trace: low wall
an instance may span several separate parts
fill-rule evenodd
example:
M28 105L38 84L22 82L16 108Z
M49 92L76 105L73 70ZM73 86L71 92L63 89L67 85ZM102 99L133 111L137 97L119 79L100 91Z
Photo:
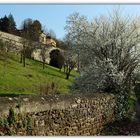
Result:
M65 96L61 95L52 96L38 97L13 97L15 98L1 97L0 100L0 113L1 117L7 115L8 115L9 110L11 107L14 108L15 112L23 114L28 113L34 120L34 126L32 130L32 135L66 135L95 135L99 134L104 125L115 120L114 109L115 111L116 103L116 99L114 95L100 94L93 94L91 95L69 95ZM15 135L27 135L27 133L23 132L18 129L18 131Z

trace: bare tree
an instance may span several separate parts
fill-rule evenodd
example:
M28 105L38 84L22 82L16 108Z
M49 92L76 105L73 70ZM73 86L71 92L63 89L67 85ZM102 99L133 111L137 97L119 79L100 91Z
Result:
M23 45L21 52L21 55L20 62L23 63L24 68L25 66L25 58L28 57L26 58L31 58L32 53L36 46L40 40L39 39L41 32L42 27L40 22L37 20L33 21L32 19L28 19L24 20L24 21L22 25L21 38L22 36L21 42Z
M76 67L77 62L76 59L76 55L75 51L72 47L70 42L68 41L70 40L65 40L65 42L67 46L68 49L63 52L64 60L65 58L64 65L64 72L66 75L66 79L69 79L70 74L72 70Z
M26 53L25 52L26 48L28 45L27 39L26 39L24 34L22 34L21 42L23 46L22 47L21 51L19 52L21 53L20 58L20 63L23 63L23 67L25 67L26 61Z
M73 69L75 68L76 64L76 62L71 60L70 56L69 58L65 60L65 65L66 63L65 67L66 79L69 79L70 74Z
M1 76L0 77L0 78L4 78L8 72L8 68L9 58L9 51L11 48L11 41L9 40L10 41L6 41L2 39L0 39L0 60L4 61L3 62L3 72Z
M46 46L44 45L40 45L41 47L41 53L40 54L42 59L43 69L45 68L46 56Z

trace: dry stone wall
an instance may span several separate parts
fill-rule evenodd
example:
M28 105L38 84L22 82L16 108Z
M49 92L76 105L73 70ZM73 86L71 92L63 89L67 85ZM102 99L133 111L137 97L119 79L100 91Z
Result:
M62 95L39 97L13 97L15 98L1 97L0 100L1 104L0 109L0 113L1 117L4 116L8 115L8 112L11 107L14 109L17 114L19 113L23 114L28 113L31 117L33 121L33 124L32 131L31 135L44 135L46 136L55 135L59 136L60 135L95 135L99 134L104 125L115 120L115 115L116 99L114 95L100 94L93 94L89 95L68 95L66 96ZM23 132L18 129L18 131L16 135L28 135L27 132Z

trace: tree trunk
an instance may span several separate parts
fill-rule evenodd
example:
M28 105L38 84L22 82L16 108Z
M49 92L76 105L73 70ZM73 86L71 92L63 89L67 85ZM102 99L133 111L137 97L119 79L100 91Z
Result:
M25 49L24 47L23 54L23 67L25 67Z
M25 53L23 56L23 67L25 67Z
M43 60L43 69L45 69L45 62Z
M78 53L78 65L77 70L79 74L80 72L80 64L79 59L80 61L79 56L79 51Z
M21 51L20 56L20 63L22 63L23 57L23 53Z
M66 78L68 81L70 73L66 73Z
M64 74L65 72L65 65L64 67Z

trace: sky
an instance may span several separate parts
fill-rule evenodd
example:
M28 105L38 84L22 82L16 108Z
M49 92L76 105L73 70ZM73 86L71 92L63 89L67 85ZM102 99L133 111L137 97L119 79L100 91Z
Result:
M62 39L64 38L65 32L64 28L66 24L66 20L69 15L75 12L79 12L81 15L85 15L90 20L94 19L96 17L101 15L105 15L112 11L114 9L120 7L117 5L106 5L108 4L100 5L95 4L93 5L72 5L48 4L24 4L0 4L0 17L4 17L6 14L7 16L11 13L13 16L16 22L17 28L20 28L24 19L30 18L34 20L39 20L43 26L49 30L51 29L52 30L55 32L57 38ZM140 15L140 5L120 5L121 11L122 9L123 14L128 15L128 14L132 16L133 17L137 15Z

